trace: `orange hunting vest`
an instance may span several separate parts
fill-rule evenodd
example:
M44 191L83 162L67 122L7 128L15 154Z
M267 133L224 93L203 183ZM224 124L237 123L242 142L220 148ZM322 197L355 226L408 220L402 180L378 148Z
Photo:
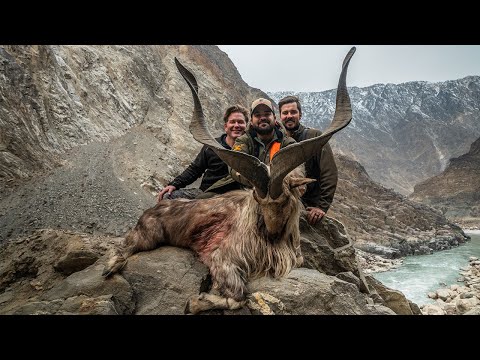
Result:
M275 141L272 145L270 149L270 153L269 155L270 159L270 163L273 157L280 149L281 143L277 141Z

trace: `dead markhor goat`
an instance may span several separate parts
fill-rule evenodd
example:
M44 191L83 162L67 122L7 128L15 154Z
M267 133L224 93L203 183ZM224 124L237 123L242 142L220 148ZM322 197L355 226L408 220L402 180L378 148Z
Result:
M331 124L320 136L293 144L280 150L272 159L269 167L256 158L247 154L225 149L214 138L208 130L198 95L198 86L195 77L175 58L176 66L192 92L194 107L190 130L196 140L211 147L225 163L248 179L253 186L253 190L234 191L207 199L190 200L182 199L160 201L153 207L145 211L134 228L127 233L122 250L109 260L104 272L107 277L123 268L128 258L137 252L151 250L165 244L192 249L208 267L213 281L213 286L222 296L203 293L191 299L187 305L187 311L194 313L212 308L235 309L243 305L247 291L246 286L248 280L260 276L280 277L289 273L292 268L301 264L299 219L301 204L299 200L301 195L299 187L315 180L305 178L301 172L302 164L321 149L335 133L348 125L352 117L351 104L346 85L347 68L356 48L351 48L344 61L337 90L336 110Z

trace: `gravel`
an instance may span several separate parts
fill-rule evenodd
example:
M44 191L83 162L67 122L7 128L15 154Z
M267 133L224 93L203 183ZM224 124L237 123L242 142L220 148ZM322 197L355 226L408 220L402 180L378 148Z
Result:
M118 154L128 152L134 145L132 138L127 136L120 140L106 143L97 142L75 148L66 156L62 165L25 183L8 190L4 189L0 201L0 243L7 239L30 234L37 229L46 228L72 230L93 234L105 234L121 236L134 225L144 210L154 205L156 200L152 193L141 187L138 179L134 179L125 169L129 169L130 164L126 164Z

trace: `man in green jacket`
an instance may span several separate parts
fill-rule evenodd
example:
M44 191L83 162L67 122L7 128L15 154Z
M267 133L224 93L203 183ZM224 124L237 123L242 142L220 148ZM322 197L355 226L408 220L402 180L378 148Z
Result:
M269 99L260 98L252 102L251 109L251 121L245 134L236 139L234 146L231 148L235 151L240 151L256 157L263 162L268 165L273 156L279 149L296 142L293 139L287 136L282 126L277 122L273 105ZM232 169L230 173L233 179L247 186L252 186L239 173Z
M320 221L328 210L333 200L336 189L338 178L338 173L332 150L328 142L320 152L305 163L306 173L306 177L316 179L319 181L307 185L307 189L305 193L302 197L302 201L308 212L307 220L312 225ZM287 96L279 101L279 109L281 122L285 127L288 135L298 142L314 137L318 136L322 133L320 130L308 128L300 124L302 113L300 102L296 96Z

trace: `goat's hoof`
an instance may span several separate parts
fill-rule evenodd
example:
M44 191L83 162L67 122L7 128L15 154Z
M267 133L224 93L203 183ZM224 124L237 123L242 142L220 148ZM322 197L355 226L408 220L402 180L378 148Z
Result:
M119 262L118 258L114 258L114 259L110 261L106 264L102 274L103 277L107 278L111 276L116 273L118 273L124 268L127 263L127 260L120 260Z
M301 256L297 256L296 261L296 267L300 267L303 263L304 261L304 257L300 255Z
M199 313L201 310L202 312L201 307L199 303L201 301L200 297L201 295L197 296L194 296L187 300L187 303L185 304L185 308L183 311L184 314L190 314L194 315Z
M190 307L190 300L187 300L186 305L185 303L184 314L187 314L185 315L190 314L191 314Z
M206 293L200 293L202 294L196 296L192 296L187 302L184 311L185 314L197 314L203 311L208 310L215 308L215 304L209 299Z

